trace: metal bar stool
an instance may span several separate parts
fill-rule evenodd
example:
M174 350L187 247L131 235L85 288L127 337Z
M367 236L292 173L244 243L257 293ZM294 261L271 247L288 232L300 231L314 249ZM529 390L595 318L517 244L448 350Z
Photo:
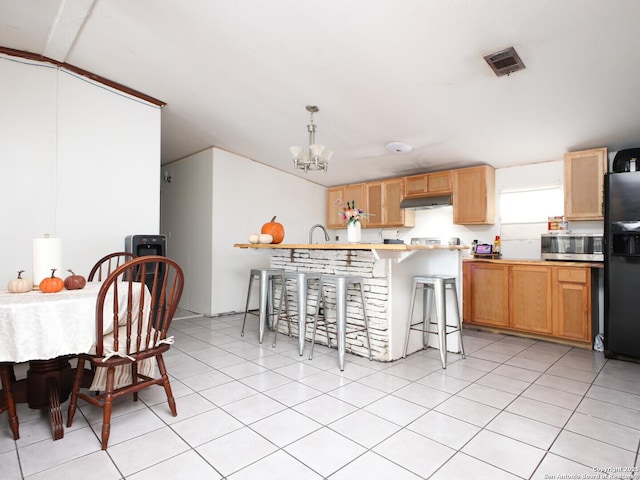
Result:
M461 328L461 320L456 287L456 280L455 276L439 275L431 275L427 276L414 276L411 303L403 358L406 357L411 330L423 331L423 346L427 347L429 334L434 333L438 335L440 354L443 369L446 368L447 346L447 335L458 332L462 357L465 358ZM452 294L456 312L456 325L447 324L446 307L446 293L448 289ZM417 291L420 287L423 291L423 317L421 321L412 324ZM435 299L436 321L431 320L432 305L434 295ZM436 325L436 331L431 331L431 325Z
M361 276L339 275L322 275L320 287L320 296L314 324L311 348L309 359L312 359L313 351L318 324L320 321L318 317L318 313L321 307L324 312L323 318L324 328L327 333L327 342L330 347L330 340L326 318L325 286L330 286L334 287L336 292L336 330L339 365L340 371L344 370L347 333L351 334L361 331L366 331L367 344L369 355L369 360L372 360L371 346L368 325L368 318L366 312L366 304L364 292L363 280ZM364 327L356 327L347 332L347 292L349 284L350 285L359 287L364 323Z
M312 283L317 282L318 286L318 292L316 308L314 315L317 319L317 313L319 308L320 296L321 274L312 272L286 272L284 286L282 292L285 304L284 319L288 324L288 333L291 338L291 322L298 323L299 355L303 355L306 333L308 302L308 291ZM289 314L288 289L287 282L294 279L296 286L297 313L293 315ZM279 322L282 315L280 310L274 326L275 334L273 342L275 348Z
M244 332L247 314L259 315L259 343L262 344L266 325L269 318L269 325L273 317L279 315L281 309L283 296L281 293L278 308L278 313L273 313L275 281L279 280L281 285L284 285L285 278L284 269L280 269L261 268L259 269L252 269L250 273L245 310L241 334L244 337ZM254 279L259 279L259 309L257 314L249 311L249 307L252 284Z

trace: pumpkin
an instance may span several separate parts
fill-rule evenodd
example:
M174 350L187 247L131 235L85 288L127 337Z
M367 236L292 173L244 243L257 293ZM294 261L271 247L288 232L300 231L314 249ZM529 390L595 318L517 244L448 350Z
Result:
M64 282L60 277L55 277L55 273L56 269L52 269L51 277L47 277L40 282L39 287L40 291L44 293L55 293L63 290L64 286Z
M260 236L256 233L250 234L248 239L249 243L254 244L259 243L259 238Z
M264 244L271 244L273 241L273 236L270 234L260 234L259 237L259 243Z
M80 275L76 275L71 269L67 270L72 274L66 277L64 281L64 287L68 290L75 290L84 288L86 284L86 278Z
M283 225L275 221L277 216L274 216L270 222L266 223L262 226L261 233L264 234L270 234L272 237L272 242L270 243L278 244L282 242L284 238L284 229Z
M8 285L8 291L11 293L24 293L33 290L33 283L28 279L22 279L21 274L25 271L21 269L18 273L17 278L10 281Z

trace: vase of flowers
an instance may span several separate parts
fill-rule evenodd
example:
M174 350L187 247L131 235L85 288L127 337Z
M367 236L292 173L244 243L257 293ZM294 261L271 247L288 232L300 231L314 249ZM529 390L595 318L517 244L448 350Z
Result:
M338 198L334 203L342 209L338 213L343 219L347 221L347 237L349 243L359 243L361 240L361 220L370 214L365 213L360 209L355 206L355 200L348 201L346 207Z

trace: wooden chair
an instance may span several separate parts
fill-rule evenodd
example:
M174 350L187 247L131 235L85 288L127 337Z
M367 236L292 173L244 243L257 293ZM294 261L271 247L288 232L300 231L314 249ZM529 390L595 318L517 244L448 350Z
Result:
M0 363L0 379L2 383L2 403L0 403L0 414L8 410L9 424L15 441L19 439L19 423L16 411L15 401L13 395L12 386L15 382L15 376L12 363Z
M163 386L172 415L178 415L163 356L173 342L173 338L167 338L167 333L178 305L184 287L184 275L177 262L161 256L141 256L119 266L104 280L98 295L96 307L96 349L78 356L78 362L69 405L67 426L70 427L77 407L78 398L103 409L102 450L107 448L110 431L110 423L113 399L133 393L133 399L137 402L139 390L155 385ZM85 374L91 373L83 367L87 361L96 372L92 389L102 392L95 396L80 391ZM105 385L95 386L96 378L101 374L106 377ZM156 361L160 377L154 377ZM136 282L135 278L144 278L145 282Z
M89 281L102 281L107 278L109 274L119 266L137 257L136 255L130 252L113 252L100 259L92 268L87 279Z

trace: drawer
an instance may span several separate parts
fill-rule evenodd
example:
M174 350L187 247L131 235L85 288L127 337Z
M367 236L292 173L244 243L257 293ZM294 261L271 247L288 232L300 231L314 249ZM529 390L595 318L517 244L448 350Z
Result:
M587 283L590 270L589 268L558 268L558 281L561 282L583 283Z

